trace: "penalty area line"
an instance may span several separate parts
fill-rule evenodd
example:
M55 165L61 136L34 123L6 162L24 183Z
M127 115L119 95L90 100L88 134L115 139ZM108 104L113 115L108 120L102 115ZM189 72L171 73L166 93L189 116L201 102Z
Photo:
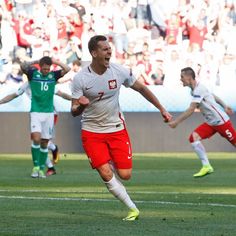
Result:
M0 199L13 199L32 200L44 200L63 201L72 201L91 202L114 202L119 200L113 199L108 199L88 198L76 198L60 197L62 198L54 197L36 197L16 196L8 196L0 195ZM161 201L152 201L138 200L134 202L136 203L143 204L151 204L170 205L175 205L198 206L220 207L231 208L236 208L236 205L232 204L211 203L199 203L181 202Z

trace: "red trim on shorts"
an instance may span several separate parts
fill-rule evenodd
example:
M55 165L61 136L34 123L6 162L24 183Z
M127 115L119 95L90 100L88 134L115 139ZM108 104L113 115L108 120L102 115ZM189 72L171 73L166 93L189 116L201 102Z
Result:
M54 125L56 125L58 121L58 114L54 114Z

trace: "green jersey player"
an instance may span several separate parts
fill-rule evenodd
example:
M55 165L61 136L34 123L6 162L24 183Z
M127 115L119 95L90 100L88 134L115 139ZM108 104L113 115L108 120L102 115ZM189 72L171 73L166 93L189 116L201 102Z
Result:
M31 150L34 167L33 168L31 176L34 178L38 177L42 178L46 177L44 173L45 163L47 158L48 152L48 148L47 148L49 139L51 139L53 130L54 114L53 99L56 81L70 71L70 67L61 62L55 60L51 58L46 56L37 61L29 63L25 63L21 64L22 71L27 75L31 92L31 105L30 116L31 138L32 141ZM52 64L59 65L62 69L54 71L51 71ZM37 64L39 65L39 69L35 68L36 67L32 66Z

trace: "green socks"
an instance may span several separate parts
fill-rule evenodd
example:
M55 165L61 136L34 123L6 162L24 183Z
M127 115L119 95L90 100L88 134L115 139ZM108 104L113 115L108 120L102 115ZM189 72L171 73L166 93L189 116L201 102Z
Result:
M40 166L39 165L40 149L40 145L38 145L32 144L31 147L32 158L34 167Z
M46 160L48 156L48 149L47 148L45 149L40 148L40 152L39 163L40 170L44 170L45 168Z

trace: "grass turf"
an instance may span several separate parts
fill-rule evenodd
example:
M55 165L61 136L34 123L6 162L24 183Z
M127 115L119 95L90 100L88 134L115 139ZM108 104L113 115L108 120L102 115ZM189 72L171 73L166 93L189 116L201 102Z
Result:
M141 211L140 220L133 222L125 222L121 220L127 213L126 207L109 194L96 172L90 169L87 159L84 155L76 155L68 154L67 157L62 156L57 168L57 175L42 179L33 179L29 177L32 167L32 162L29 155L10 155L4 154L0 155L0 236L14 236L35 235L42 236L55 235L60 236L89 235L140 235L181 236L185 235L208 236L232 236L236 235L235 217L236 213L236 174L235 170L236 160L233 153L210 153L209 157L214 168L214 173L203 178L194 179L191 175L200 169L200 163L194 154L186 153L160 153L158 154L135 154L133 159L134 167L132 179L125 184L130 195Z

